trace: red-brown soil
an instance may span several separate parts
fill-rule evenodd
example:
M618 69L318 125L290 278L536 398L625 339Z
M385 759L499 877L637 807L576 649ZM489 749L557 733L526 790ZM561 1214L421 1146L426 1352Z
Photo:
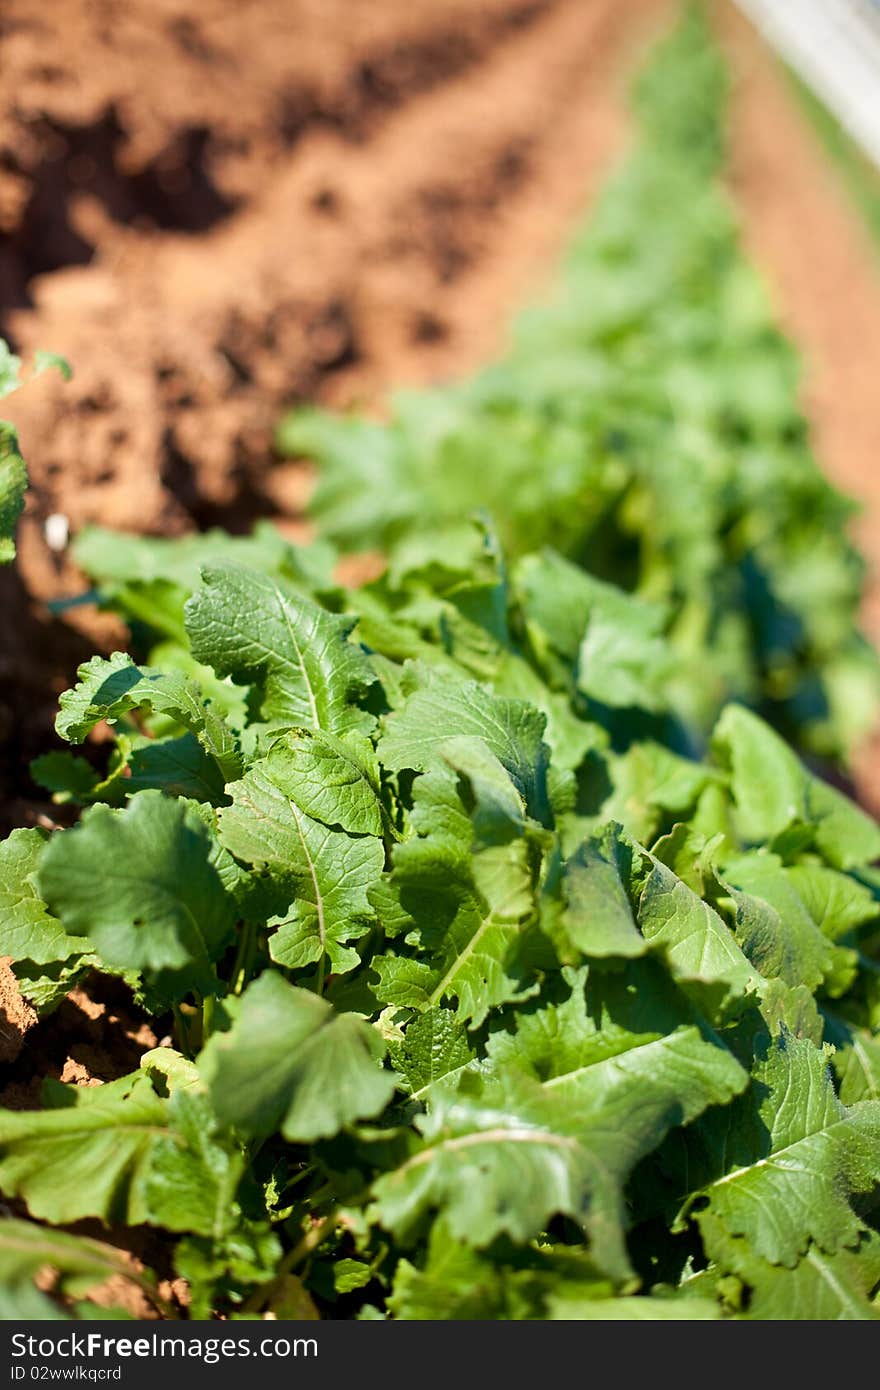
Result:
M82 613L53 623L38 602L81 587L70 565L46 546L42 525L52 512L68 516L73 532L87 521L168 534L214 522L245 530L257 515L272 515L296 536L308 479L301 468L271 459L271 431L283 403L305 399L378 401L391 384L436 379L478 364L499 347L508 315L545 277L577 214L623 141L625 77L637 46L671 6L655 0L439 0L421 8L403 0L186 0L70 0L61 8L7 0L0 23L0 232L0 327L26 355L39 346L64 353L76 368L72 384L45 377L8 403L30 464L33 486L20 534L19 576L0 575L0 681L7 824L41 812L25 773L77 664L109 630Z

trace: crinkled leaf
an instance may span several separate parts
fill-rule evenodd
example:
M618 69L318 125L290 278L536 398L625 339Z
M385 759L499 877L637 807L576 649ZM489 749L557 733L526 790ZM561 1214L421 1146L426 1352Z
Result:
M369 730L373 718L356 705L375 679L368 659L361 649L347 639L354 620L332 614L304 597L283 580L239 566L207 566L203 572L203 586L186 605L186 622L194 656L223 676L259 687L261 717L268 721L339 734L352 730Z
M334 971L347 971L358 963L358 955L347 943L362 937L374 915L367 891L379 881L385 863L383 842L372 835L354 836L313 819L302 808L300 801L315 807L315 786L307 779L303 796L298 759L286 746L276 745L264 760L254 765L243 780L227 788L233 803L219 812L219 832L222 845L238 859L264 869L275 885L278 926L270 942L274 960L293 969L328 957ZM366 800L353 810L349 781L325 789L321 803L325 813L333 816L335 823L365 815Z
M438 1083L452 1078L472 1063L476 1055L468 1039L467 1032L453 1010L442 1006L434 1006L413 1018L406 1028L402 1041L388 1045L391 1060L405 1087L413 1098L420 1098Z
M752 1287L747 1316L750 1320L879 1320L880 1312L872 1298L880 1281L880 1251L876 1237L870 1242L866 1237L857 1250L842 1249L830 1255L813 1245L793 1269L754 1261L749 1267Z
M384 828L383 810L379 797L379 769L370 741L355 735L339 738L321 731L293 730L274 744L266 764L274 780L288 792L299 808L313 819L353 834L382 836Z
M774 855L750 854L728 862L724 867L723 886L734 904L736 937L745 953L763 977L777 976L791 986L802 984L813 992L834 970L841 953L822 932L805 905L789 873Z
M546 783L548 752L544 743L545 717L521 700L496 697L474 682L449 683L437 679L410 694L402 706L387 717L378 750L382 764L392 770L426 771L441 759L446 741L465 735L482 741L509 774L530 815L541 824L548 824L550 814Z
M58 733L70 742L81 743L100 720L115 721L127 712L140 708L147 708L189 731L216 766L220 784L237 779L242 771L241 753L235 737L222 718L206 704L197 685L177 670L166 671L135 665L127 655L117 652L108 659L94 657L78 669L78 685L62 695L56 725Z
M794 1038L782 1032L755 1065L753 1090L737 1105L713 1118L713 1150L727 1152L721 1174L703 1190L712 1227L705 1225L709 1254L722 1237L743 1237L755 1254L774 1264L793 1266L812 1241L831 1254L858 1240L862 1226L850 1203L850 1194L869 1191L880 1178L880 1101L863 1101L847 1109L836 1096L828 1072L826 1055L807 1040ZM697 1222L703 1224L703 1212L697 1211Z
M423 858L416 869L427 869L421 877L411 862L399 854L395 862L405 864L399 884L402 900L413 917L422 940L423 958L416 960L400 955L385 955L372 961L379 978L376 995L387 1003L426 1009L448 1000L457 1000L457 1016L478 1027L493 1007L527 997L537 987L530 981L519 951L525 926L534 913L533 873L526 843L519 841L507 846L485 850L473 861L474 880L442 904L432 900L432 875L440 869L437 861L428 866Z
M651 867L643 887L638 906L638 924L651 949L662 953L673 978L692 990L711 1017L730 1000L742 999L760 980L760 976L738 945L732 933L711 906L701 899L658 860L652 858Z
M722 1238L726 1266L746 1286L747 1296L743 1317L750 1320L875 1320L880 1316L874 1296L880 1279L880 1240L875 1233L865 1231L854 1246L829 1253L812 1243L794 1266L773 1264L756 1255L742 1238Z

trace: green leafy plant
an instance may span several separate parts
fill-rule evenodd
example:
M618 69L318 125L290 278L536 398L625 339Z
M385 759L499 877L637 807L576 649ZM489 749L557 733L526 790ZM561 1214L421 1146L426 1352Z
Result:
M19 450L17 434L12 424L0 419L0 564L8 563L15 558L15 531L23 508L28 479L26 467ZM6 342L0 338L0 400L19 388L21 384L21 359L11 352ZM56 354L40 351L35 354L32 377L50 368L58 369L67 380L72 373L66 361Z
M709 760L695 763L649 737L663 641L626 644L629 607L636 639L645 638L644 605L584 577L587 632L595 616L595 680L613 697L616 670L601 627L610 604L622 652L618 706L591 698L576 601L561 602L557 559L529 561L524 582L511 581L496 539L484 530L441 559L424 554L360 592L337 589L278 549L262 569L210 561L185 605L182 632L166 667L95 657L60 704L59 733L77 743L102 719L115 730L107 773L68 754L51 755L56 796L86 803L78 826L64 831L18 830L0 847L1 951L13 955L24 992L44 1011L94 969L124 979L170 1038L132 1075L91 1090L46 1082L40 1111L0 1112L0 1190L40 1224L24 1230L58 1272L57 1296L69 1311L105 1255L64 1244L63 1228L86 1218L162 1231L174 1267L190 1286L189 1315L388 1316L398 1318L872 1318L880 1265L872 1199L880 1171L880 1048L876 1040L880 829L856 807L805 769L776 733L743 706L729 705L716 725ZM26 1299L31 1258L13 1242L16 1297Z
M99 601L129 622L132 652L91 659L60 703L57 732L75 746L109 725L111 742L39 757L33 776L81 816L71 829L18 829L0 845L0 954L11 956L22 991L43 1016L97 973L119 978L151 1018L158 1042L133 1074L87 1089L46 1079L39 1110L0 1110L0 1190L19 1213L0 1228L3 1316L88 1316L87 1295L109 1276L128 1278L162 1316L448 1319L875 1319L878 1313L880 1137L880 827L816 775L735 691L832 748L843 725L802 700L816 668L823 700L862 658L840 638L858 567L834 528L843 512L796 442L788 357L735 250L728 208L708 177L719 161L717 56L690 20L642 83L646 147L606 202L583 276L596 316L580 352L581 308L534 321L543 359L517 359L504 409L493 386L433 397L418 426L443 447L446 486L462 459L451 516L425 502L439 453L416 482L401 431L321 424L353 451L345 470L388 466L396 491L350 487L351 523L323 503L334 536L389 547L386 572L361 590L336 585L331 544L294 549L266 524L244 539L213 533L172 542L85 531L75 550ZM505 456L499 527L459 519L478 448L480 459ZM146 1227L189 1297L171 1305L155 1271L131 1268L113 1246ZM817 568L809 595L795 563L803 544ZM607 434L626 400L632 439ZM757 479L778 491L776 511L757 503ZM694 146L695 173L676 167L684 140ZM106 1243L65 1228L103 1222ZM681 193L702 232L671 210ZM634 254L636 208L650 236Z
M579 567L656 604L656 625L672 646L681 673L675 707L698 748L729 698L749 703L805 751L844 758L873 721L877 701L877 661L855 629L864 568L846 534L853 507L825 480L813 457L798 397L798 367L793 349L777 329L765 288L739 249L736 217L719 179L723 160L724 63L696 6L660 47L635 89L636 147L590 214L553 299L521 317L504 360L464 383L396 396L390 423L300 408L283 420L278 436L282 451L312 458L319 465L313 511L324 535L349 548L380 548L392 556L414 534L453 525L471 509L488 508L513 556L551 544Z

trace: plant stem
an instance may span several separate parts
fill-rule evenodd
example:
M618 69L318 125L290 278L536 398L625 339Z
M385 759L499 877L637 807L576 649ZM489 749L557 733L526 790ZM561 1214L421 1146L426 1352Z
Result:
M142 1280L136 1280L138 1284L157 1310L165 1320L179 1320L179 1315L171 1305L150 1284Z
M204 998L202 1005L202 1044L204 1044L210 1036L213 1030L213 1026L215 999L214 995L209 995Z
M232 991L235 996L239 996L242 992L247 981L253 947L255 943L255 928L253 923L245 921L242 926L232 974Z
M278 1268L278 1277L288 1273L307 1258L321 1243L336 1220L338 1215L338 1210L335 1206L328 1213L313 1224L298 1243L281 1261Z
M188 1025L180 1005L176 1004L172 1006L175 1023L175 1034L180 1052L188 1059L192 1060L192 1052Z
M316 989L317 994L322 996L325 980L325 971L326 955L322 953L318 966Z
M303 1262L319 1246L338 1218L338 1208L334 1207L326 1215L315 1222L298 1243L279 1263L276 1274L272 1281L255 1291L242 1307L249 1312L259 1312L269 1302L283 1282L284 1278L299 1264Z

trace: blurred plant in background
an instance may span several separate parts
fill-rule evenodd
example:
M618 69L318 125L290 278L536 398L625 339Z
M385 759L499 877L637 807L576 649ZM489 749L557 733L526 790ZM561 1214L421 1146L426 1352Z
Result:
M292 412L278 430L281 450L314 458L320 471L312 510L323 535L348 548L380 547L392 557L417 537L441 556L448 542L441 533L478 508L487 508L513 556L548 544L583 569L656 605L656 627L672 643L677 665L668 676L668 701L679 720L678 745L697 751L722 702L732 696L760 710L801 749L842 760L872 724L878 690L878 662L856 630L864 567L846 532L854 507L827 482L815 461L799 403L797 354L776 326L764 286L739 248L737 219L723 187L725 66L700 10L695 8L656 54L634 89L637 130L636 147L603 195L572 250L554 298L520 317L508 356L466 383L396 396L390 425L309 409Z

